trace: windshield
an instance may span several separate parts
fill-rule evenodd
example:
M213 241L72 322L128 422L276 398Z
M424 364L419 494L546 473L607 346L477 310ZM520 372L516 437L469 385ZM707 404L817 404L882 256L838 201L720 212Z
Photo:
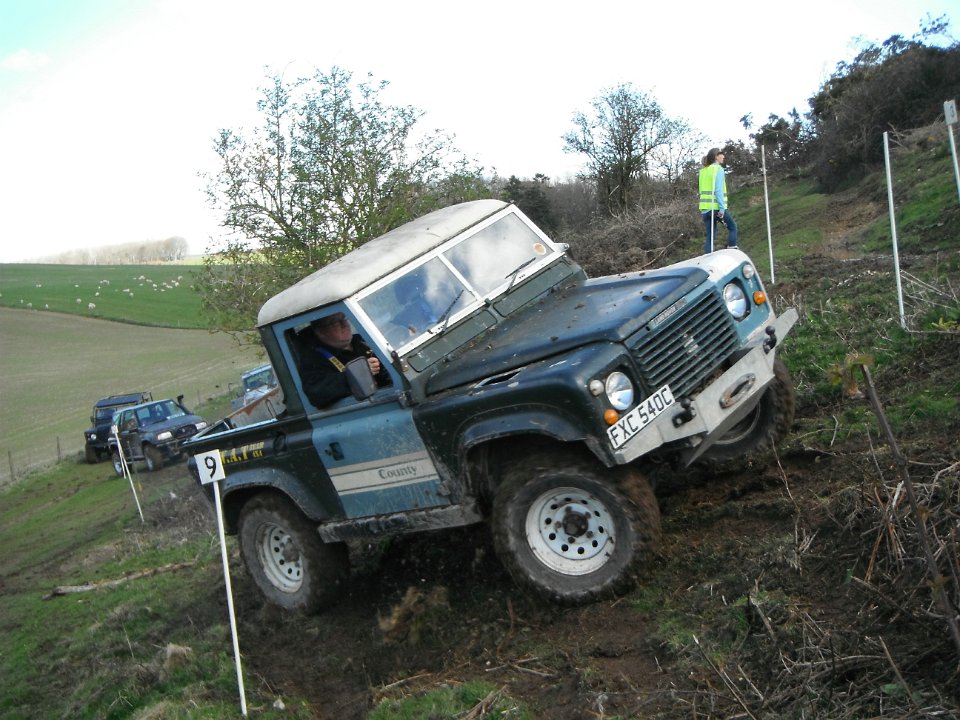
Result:
M243 377L244 390L253 390L265 385L270 385L274 384L273 373L271 366L254 373Z
M143 425L160 422L171 418L183 416L186 414L181 407L171 400L167 400L140 407L135 412L139 423Z
M520 271L555 252L539 235L514 214L507 214L493 223L453 244L429 259L359 299L360 305L392 346L398 350L429 333L434 334L442 331L456 314L500 294L512 285Z
M95 414L97 424L105 424L111 421L116 410L114 407L107 407L103 408L97 408Z

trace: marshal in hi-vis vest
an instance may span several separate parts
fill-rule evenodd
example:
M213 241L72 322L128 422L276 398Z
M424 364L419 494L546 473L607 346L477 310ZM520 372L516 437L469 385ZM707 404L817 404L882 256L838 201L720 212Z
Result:
M705 212L713 210L719 210L719 205L715 191L717 173L723 171L719 164L715 163L701 169L699 173L699 208L700 212ZM725 197L726 195L725 175L722 180L722 189Z

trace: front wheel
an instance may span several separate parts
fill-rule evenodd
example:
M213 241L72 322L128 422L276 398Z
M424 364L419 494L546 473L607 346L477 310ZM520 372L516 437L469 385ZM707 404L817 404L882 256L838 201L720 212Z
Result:
M115 472L118 477L124 477L124 465L122 459L118 450L113 448L111 459L112 459L112 465Z
M780 358L775 358L773 367L774 378L761 397L757 405L747 416L734 426L705 451L700 460L707 463L723 463L742 459L751 453L762 451L781 441L788 434L794 418L796 399L794 383L788 369Z
M275 495L261 495L246 503L241 511L238 531L241 553L248 572L267 601L288 610L297 610L313 613L330 604L347 578L349 566L346 548L343 544L326 544L322 542L313 524L285 498Z
M90 464L94 464L99 462L100 458L99 451L95 448L88 445L85 448L85 461Z
M161 469L163 465L163 455L160 449L151 445L145 444L143 447L143 454L145 461L147 470L151 472Z
M659 509L649 482L635 469L605 470L592 459L565 453L551 454L544 453L529 457L507 471L494 499L492 518L494 545L506 569L519 585L549 600L567 605L583 604L625 591L635 584L638 570L656 548L661 534Z

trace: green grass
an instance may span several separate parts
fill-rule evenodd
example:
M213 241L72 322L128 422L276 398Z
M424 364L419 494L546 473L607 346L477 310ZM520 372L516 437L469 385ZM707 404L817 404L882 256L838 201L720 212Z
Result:
M493 717L517 720L530 720L534 717L528 710L488 683L473 682L454 687L441 688L424 694L400 699L383 700L368 716L368 720L422 720L426 718L452 718L461 717L486 699L491 698L484 714Z
M190 266L170 265L110 265L2 264L0 268L0 306L22 309L42 310L131 323L176 328L205 328L208 324L201 314L200 297L192 290L192 276L196 269Z
M187 497L193 482L185 471L134 476L145 521L141 521L129 483L104 473L105 467L70 462L31 476L0 494L0 584L3 607L0 623L0 717L149 718L217 718L239 716L239 700L228 621L223 601L222 565L210 509L200 518L183 516L183 525L161 519L197 506L172 505L171 493ZM247 702L261 718L307 718L300 705L283 711L272 709L272 693L247 677ZM120 579L134 571L161 568L172 564L179 568L92 591L48 597L54 587ZM191 649L179 664L165 667L165 651L170 643Z
M892 183L896 212L897 236L899 251L905 253L956 250L960 241L956 229L960 216L958 205L958 190L953 172L952 159L946 139L930 137L923 140L915 146L896 148L891 152ZM892 253L892 237L888 214L873 223L863 245L866 251ZM884 209L888 207L885 175L877 173L866 181L883 200Z
M781 264L793 262L818 249L824 238L824 227L823 218L829 197L816 192L812 181L787 179L767 183L770 209L770 238L773 244L775 261L779 276ZM731 206L739 227L740 245L753 259L764 278L769 278L769 249L766 214L762 186L752 186L731 194Z
M34 467L70 457L84 449L83 431L90 426L91 405L100 398L112 394L145 390L152 392L155 399L184 395L184 402L191 408L214 397L229 396L244 371L263 361L258 347L238 347L230 337L201 330L179 330L118 323L54 313L0 308L0 393L0 448L6 461L0 465L0 485L9 480L11 464L18 475Z
M960 219L952 162L945 138L928 137L906 143L892 153L893 183L897 209L898 242L902 256L922 254L930 260L911 264L909 275L902 274L907 331L900 327L889 220L886 214L886 180L884 167L878 167L840 199L818 193L813 179L773 179L768 186L777 284L766 287L772 295L781 283L802 287L803 291L775 299L778 311L789 305L796 306L801 318L780 350L798 385L801 400L823 406L843 401L841 388L835 381L835 371L851 354L871 357L875 379L882 380L886 372L905 379L888 416L896 429L923 427L932 432L948 432L960 419L957 379L948 369L956 365L956 346L960 307L956 280L960 267L960 237L955 230ZM741 230L741 245L753 258L763 278L770 279L763 185L753 185L733 192L731 203ZM827 248L834 212L840 212L840 228L859 217L865 224L839 249ZM814 269L852 252L873 261L863 265L852 264L846 275L828 267L821 278ZM845 432L854 432L851 422L875 432L875 419L841 417ZM846 217L859 203L870 203L882 213L870 222L868 213ZM909 381L920 363L929 365L922 381Z

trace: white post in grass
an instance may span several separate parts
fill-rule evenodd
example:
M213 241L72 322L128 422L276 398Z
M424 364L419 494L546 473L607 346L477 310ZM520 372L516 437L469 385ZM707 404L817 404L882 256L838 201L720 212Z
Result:
M957 124L958 120L957 108L955 100L944 101L944 113L951 151L956 185L958 190L958 197L960 197L960 168L958 165L957 152L953 132L953 126Z
M242 716L247 717L247 712L239 646L225 538L220 490L220 483L225 477L221 454L219 450L194 455L202 485L213 485L213 490L226 591L236 670Z
M894 263L900 323L902 328L906 330L906 324L899 261L897 232L896 232L895 209L892 186L892 179L889 150L889 141L888 132L884 131L883 135L888 201L892 239Z
M133 495L142 523L145 523L145 520L132 477L119 437L117 425L110 426L116 443L117 452L120 458L122 471L123 476L128 479Z
M767 173L765 163L765 146L761 144L762 168L764 191L764 196L768 242L770 267L770 279L771 285L775 284L774 258L773 251L769 204L767 182Z

